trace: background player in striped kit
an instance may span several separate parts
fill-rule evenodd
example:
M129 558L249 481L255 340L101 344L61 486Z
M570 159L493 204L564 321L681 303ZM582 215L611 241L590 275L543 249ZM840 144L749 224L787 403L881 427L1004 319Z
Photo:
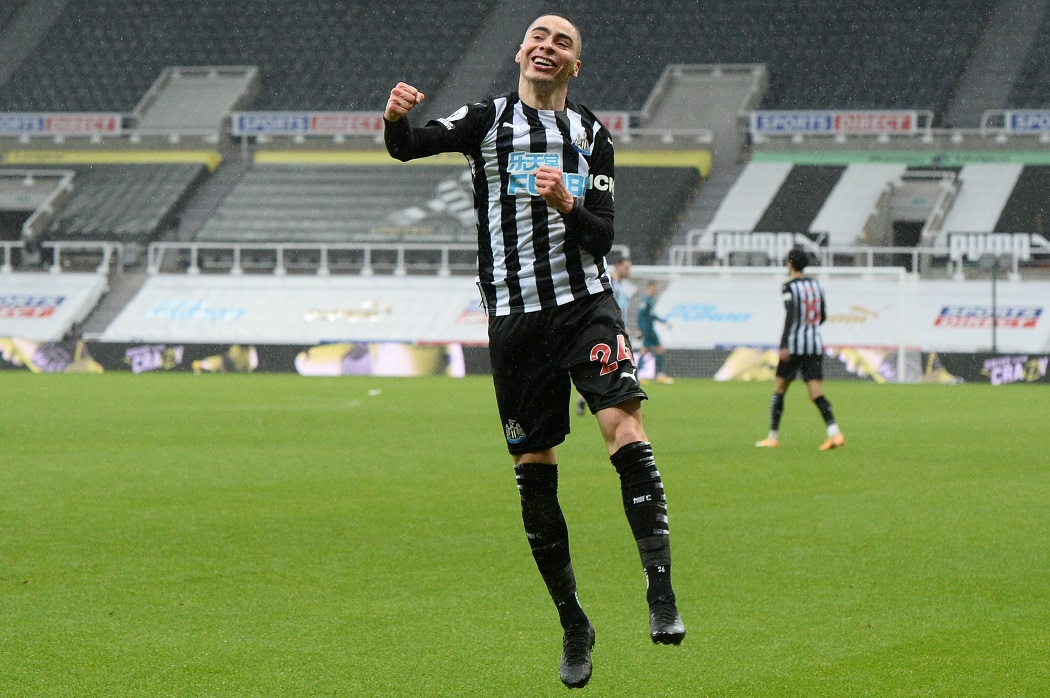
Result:
M830 404L823 393L823 343L820 327L826 319L825 292L819 281L806 277L804 271L808 263L807 256L803 250L796 248L788 252L787 269L791 278L782 288L786 315L780 343L780 357L776 371L776 383L770 406L770 430L766 438L756 443L757 448L779 447L779 426L784 408L784 397L793 379L800 372L807 385L809 396L819 410L827 428L827 437L819 450L828 450L844 446L845 440L836 421Z
M568 99L568 81L580 71L581 36L575 25L560 15L544 15L530 25L514 59L520 66L518 90L474 103L422 127L409 126L407 114L424 99L421 91L402 82L392 89L385 111L385 141L390 154L403 161L447 151L466 154L473 179L479 238L478 284L489 321L489 346L498 409L517 480L524 526L534 559L556 607L564 632L559 676L568 687L584 687L591 677L594 629L578 600L566 525L559 503L556 448L569 432L570 387L575 384L597 418L610 458L620 477L624 509L635 538L646 577L652 642L678 645L686 634L671 585L669 532L663 484L642 424L641 401L647 397L639 385L628 335L610 286L604 260L613 243L614 191L613 145L608 132L589 110Z

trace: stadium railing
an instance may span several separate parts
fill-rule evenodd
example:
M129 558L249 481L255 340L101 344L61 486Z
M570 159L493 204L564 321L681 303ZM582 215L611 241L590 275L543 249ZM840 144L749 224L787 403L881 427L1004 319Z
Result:
M749 266L760 267L784 264L788 251L798 245L814 256L823 267L855 267L899 266L903 259L911 263L902 265L918 275L931 269L935 260L954 267L952 279L965 280L964 266L968 262L988 263L988 258L994 258L999 268L1010 268L1009 279L1020 280L1021 263L1033 263L1036 256L1050 258L1050 240L1036 233L997 233L947 232L945 246L924 247L916 246L857 246L821 245L819 236L788 232L770 233L739 231L692 230L688 235L686 244L671 246L669 264L673 267L706 266Z
M24 241L0 241L0 273L12 273L15 269L16 250L23 258L39 256L42 251L51 251L51 264L45 268L49 273L61 273L69 267L82 272L86 261L88 265L95 264L95 273L108 274L112 270L122 272L127 265L124 245L118 242L98 241L44 241L39 244L40 251L29 251ZM41 269L40 264L19 264L18 271Z
M430 273L446 276L455 273L476 273L477 245L472 243L427 244L423 243L289 243L153 242L147 248L147 273L152 275L169 272L195 274L206 271L238 275L248 272L284 275L290 272L315 274L325 276L334 273L354 273L367 276L380 272L403 276L411 272ZM624 245L613 245L613 252L630 257L630 249Z

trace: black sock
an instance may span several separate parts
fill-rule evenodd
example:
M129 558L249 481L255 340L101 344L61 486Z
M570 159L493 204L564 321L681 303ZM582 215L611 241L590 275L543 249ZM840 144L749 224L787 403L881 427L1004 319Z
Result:
M644 569L647 583L647 600L649 605L658 600L663 601L676 602L671 583L671 570L670 563L666 565L658 565Z
M576 584L569 552L568 530L557 497L557 466L553 464L540 464L524 463L515 466L516 479L520 497L523 523L532 553L540 573L557 608L562 626L566 628L586 624L587 618L579 604L576 593Z
M636 442L623 446L610 458L620 477L624 509L636 541L648 584L647 597L650 603L661 597L673 596L670 577L671 556L666 501L662 483L655 462L650 444L646 442Z
M771 400L770 409L770 429L773 431L778 431L784 408L784 395L779 393L774 392Z
M815 399L814 403L820 411L822 417L827 425L831 425L835 423L835 419L833 413L831 404L824 395L822 395Z

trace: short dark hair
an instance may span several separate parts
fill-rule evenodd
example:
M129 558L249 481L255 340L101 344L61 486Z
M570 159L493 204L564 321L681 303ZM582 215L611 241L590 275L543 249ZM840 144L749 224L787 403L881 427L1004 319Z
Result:
M809 262L808 254L800 248L796 248L791 249L787 256L787 261L795 270L800 272L804 270Z
M582 34L576 23L570 17L558 12L548 12L539 16L530 23L529 27L542 17L549 16L553 16L558 17L570 23L577 34L577 38L576 55L578 60L582 54Z

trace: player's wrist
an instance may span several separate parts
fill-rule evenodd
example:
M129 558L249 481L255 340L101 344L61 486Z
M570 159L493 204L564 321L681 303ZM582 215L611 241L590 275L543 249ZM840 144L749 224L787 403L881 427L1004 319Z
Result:
M583 197L573 197L570 195L562 202L562 206L559 207L559 211L564 214L572 213L578 207L582 209L583 207Z

